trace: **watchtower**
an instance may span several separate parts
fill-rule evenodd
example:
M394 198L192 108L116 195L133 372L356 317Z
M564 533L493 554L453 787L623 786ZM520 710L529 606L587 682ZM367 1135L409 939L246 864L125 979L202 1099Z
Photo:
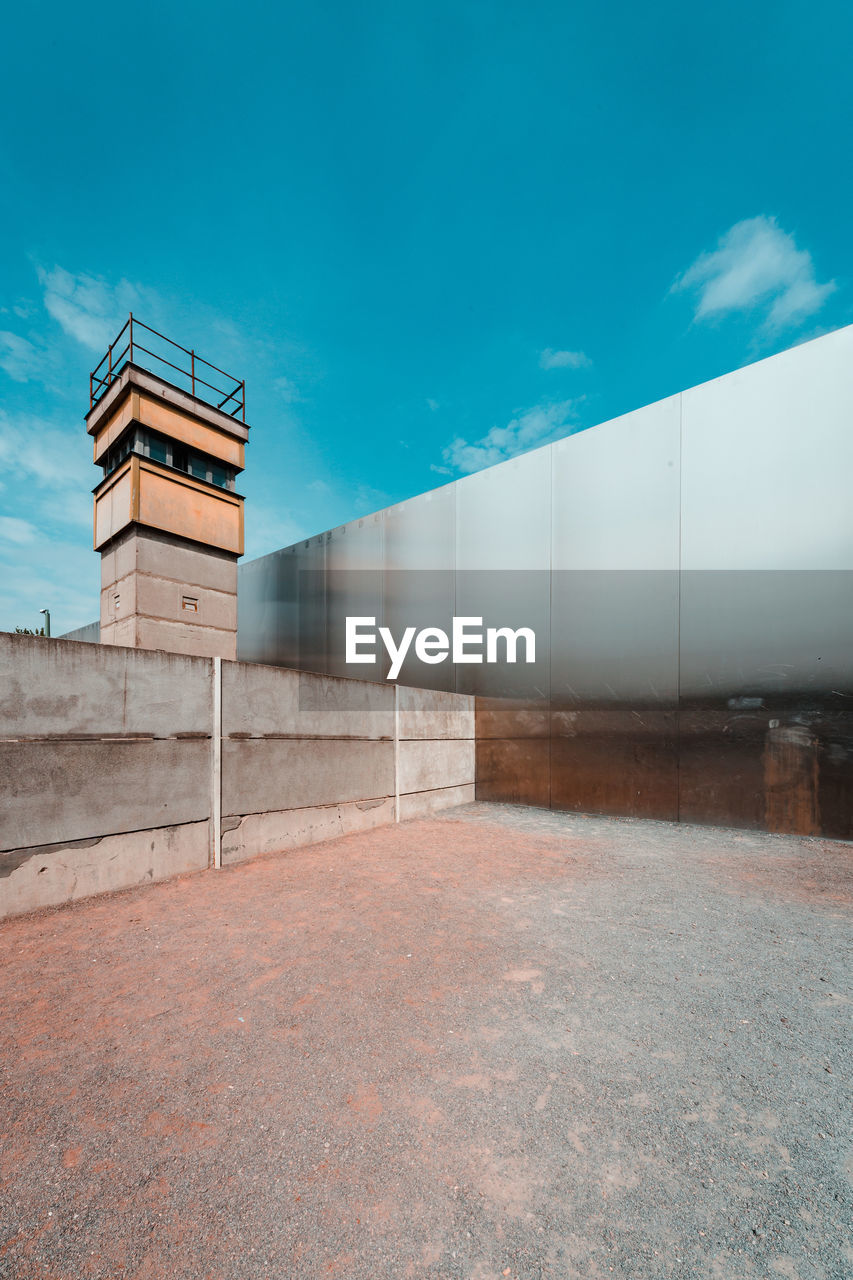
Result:
M237 562L244 549L243 497L236 492L236 477L242 471L249 429L245 421L245 384L131 316L90 377L90 410L86 418L88 433L94 437L94 461L105 474L94 490L94 547L101 552L100 638L102 643L236 659L237 605Z

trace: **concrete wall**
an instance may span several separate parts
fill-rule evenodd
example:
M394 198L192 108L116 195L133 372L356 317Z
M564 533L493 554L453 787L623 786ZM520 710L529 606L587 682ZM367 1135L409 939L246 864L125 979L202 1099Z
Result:
M474 798L474 698L182 655L0 633L0 917L211 866L219 853L212 818L219 806L223 864L426 813Z
M447 806L474 801L475 753L473 714L474 699L463 695L400 686L397 691L398 783L399 814L402 819L417 817Z

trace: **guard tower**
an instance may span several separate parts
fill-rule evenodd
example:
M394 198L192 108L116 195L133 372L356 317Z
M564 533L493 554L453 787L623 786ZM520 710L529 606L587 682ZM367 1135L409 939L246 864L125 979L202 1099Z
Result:
M243 469L248 430L245 420L245 383L229 375L131 316L90 377L90 410L86 418L88 433L94 437L94 461L105 474L94 490L94 546L102 556L100 636L101 643L235 659L237 624L237 559L243 552L243 497L236 492L236 477Z

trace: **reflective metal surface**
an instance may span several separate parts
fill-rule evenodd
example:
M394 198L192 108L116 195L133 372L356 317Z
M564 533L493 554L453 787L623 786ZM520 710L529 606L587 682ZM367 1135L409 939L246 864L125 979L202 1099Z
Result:
M239 654L245 659L383 680L389 665L347 666L341 632L346 615L373 616L398 638L406 627L450 629L453 615L483 618L483 626L531 627L537 636L535 664L428 664L409 654L400 673L401 683L477 693L477 795L565 808L853 838L853 335L850 327L272 555L240 568Z
M385 601L385 623L395 636L401 636L406 627L437 627L449 632L455 611L456 583L455 573L456 487L449 485L397 505L382 513L385 535L384 579ZM449 663L431 664L420 661L411 650L405 659L399 678L400 683L447 691L455 691L455 672Z

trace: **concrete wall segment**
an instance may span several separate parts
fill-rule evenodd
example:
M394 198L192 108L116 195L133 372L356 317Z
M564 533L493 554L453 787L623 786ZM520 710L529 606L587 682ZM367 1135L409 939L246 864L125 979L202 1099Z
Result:
M281 739L226 739L222 743L222 814L230 816L394 796L394 742L332 739L297 740Z
M245 663L223 663L223 737L236 734L258 737L273 736L391 739L394 733L394 691L392 686Z
M310 807L243 816L225 820L222 838L222 862L226 865L263 854L288 850L389 824L394 821L394 806L391 797L372 800Z
M399 743L399 765L398 788L401 795L468 784L475 776L475 742L471 740L449 740L403 741Z
M204 658L38 638L0 633L0 738L60 738L131 734L165 738L191 733L209 733L212 662Z
M77 900L99 893L110 892L207 868L208 821L18 850L11 856L0 853L0 917L22 913Z
M475 737L475 699L471 696L433 690L426 690L400 685L398 692L399 722L399 739L465 739Z
M401 795L399 802L399 815L401 822L427 816L440 810L474 802L475 798L475 785L471 783L422 792Z
M0 917L209 865L211 802L216 793L213 744L214 662L195 656L0 633ZM473 699L453 695L250 665L222 663L223 725L221 776L222 844L224 861L329 838L471 799L473 794L474 752L473 732ZM403 734L433 735L395 740L395 699L401 700ZM401 802L394 811L398 780Z
M209 817L209 739L168 739L0 742L0 776L3 780L3 803L0 812L0 849L7 850L198 821Z

